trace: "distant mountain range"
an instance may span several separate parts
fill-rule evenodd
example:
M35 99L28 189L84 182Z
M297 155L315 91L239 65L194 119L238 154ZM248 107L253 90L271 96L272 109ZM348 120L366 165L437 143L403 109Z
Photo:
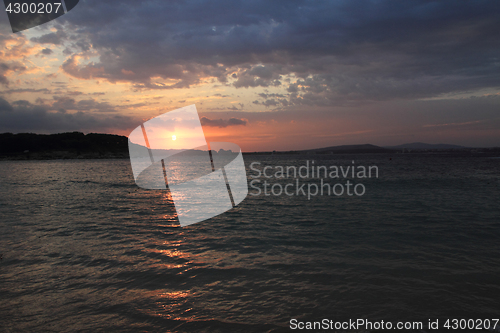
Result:
M373 145L369 144L364 144L360 145L348 145L334 146L316 149L304 150L300 152L306 153L325 154L345 153L343 154L354 153L392 153L392 150Z
M466 147L457 145L445 144L429 144L420 142L417 142L413 143L409 143L396 146L389 146L384 148L394 150L411 149L463 149L468 147Z
M340 154L391 153L445 153L472 154L491 153L497 156L500 151L500 147L492 148L473 148L456 145L446 144L430 144L417 142L394 146L382 147L370 144L333 146L322 148L294 151L280 151L266 152L244 153L247 154Z

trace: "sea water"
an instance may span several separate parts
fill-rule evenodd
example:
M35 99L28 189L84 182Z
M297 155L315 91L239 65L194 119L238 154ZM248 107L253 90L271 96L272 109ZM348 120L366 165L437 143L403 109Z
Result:
M500 160L486 157L437 154L361 155L245 155L249 186L257 174L249 165L272 171L278 166L303 166L314 161L315 165L336 166L364 165L378 167L378 177L362 179L282 178L257 178L263 183L287 185L298 180L301 184L344 183L348 180L365 186L364 195L264 195L249 187L249 195L241 204L220 216L183 228L179 227L174 206L168 191L140 189L134 184L129 160L0 161L0 295L0 332L113 332L288 332L291 319L306 321L364 319L390 321L459 318L497 318L500 314Z

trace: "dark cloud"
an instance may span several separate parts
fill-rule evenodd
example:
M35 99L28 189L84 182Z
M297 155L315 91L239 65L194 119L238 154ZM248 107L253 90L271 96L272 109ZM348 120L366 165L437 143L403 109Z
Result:
M245 119L234 118L230 118L226 120L222 119L210 119L206 117L201 117L201 122L202 126L206 126L224 128L230 126L246 126L248 121Z
M284 70L282 66L271 65L265 66L260 65L256 65L244 71L238 75L238 79L232 84L237 88L242 87L248 88L249 87L255 87L260 86L264 87L273 86L280 86L282 77L278 74Z
M10 72L23 72L27 70L27 67L21 63L16 61L12 61L10 62L0 62L0 84L7 86L9 85L9 81L7 77Z
M267 108L273 107L277 109L280 107L286 107L293 104L290 101L290 94L287 95L274 93L260 93L257 95L263 99L262 101L256 100L252 102L253 104L262 105L263 105Z
M134 81L136 89L164 89L185 88L198 83L205 77L215 77L221 82L239 87L266 87L284 85L292 94L288 98L291 105L331 105L350 100L384 100L402 98L429 97L445 93L500 86L498 59L500 20L500 1L476 1L458 2L449 0L437 2L423 1L300 1L184 1L180 2L152 1L145 3L133 0L105 1L89 0L85 5L60 19L69 21L70 32L77 31L82 42L80 49L86 51L92 46L99 56L99 62L89 62L77 55L68 58L63 67L67 74L80 78L103 78L112 81ZM64 36L51 33L34 40L38 42L59 43ZM297 84L288 86L282 78L288 74L300 79Z
M76 101L76 100L67 96L53 96L53 101L51 105L46 107L52 110L61 110L82 111L105 112L116 112L116 110L113 106L106 102L99 102L94 99L89 99Z
M63 42L67 37L66 33L62 30L60 29L56 31L58 32L54 32L43 35L39 37L34 37L30 39L33 42L43 44L50 44L59 45L63 43Z
M264 101L253 101L253 104L259 104L263 105L267 107L274 107L279 105L280 103L278 100L274 99L268 99ZM283 100L283 103L288 103L288 100Z
M60 132L73 131L81 131L85 132L92 131L99 131L106 132L120 130L126 130L134 128L140 121L124 116L117 115L109 116L98 116L85 113L81 111L74 113L51 112L44 106L38 105L34 105L27 101L16 101L11 103L0 97L0 132L12 132L16 133L21 132L54 133Z
M12 89L6 90L2 93L8 94L17 93L41 93L48 94L52 93L52 91L46 88L37 89L29 88L18 88L16 89Z
M9 112L13 111L13 108L11 104L9 103L4 99L0 97L0 113Z
M64 95L69 96L76 96L83 95L84 93L80 91L72 90L74 91L68 91L64 92Z
M257 95L265 99L270 98L286 98L287 96L283 94L271 93L260 93Z
M44 48L46 49L42 49L41 52L41 53L45 55L49 55L53 53L53 51L49 48Z
M0 63L0 84L7 85L8 85L8 80L5 74L9 70L9 66L5 63Z

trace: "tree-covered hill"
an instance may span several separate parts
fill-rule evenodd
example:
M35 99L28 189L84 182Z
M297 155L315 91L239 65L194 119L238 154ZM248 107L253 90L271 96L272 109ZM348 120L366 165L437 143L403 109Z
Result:
M27 159L73 158L124 158L128 157L128 137L109 134L96 134L94 133L86 134L79 132L72 132L70 133L65 133L45 135L45 134L22 133L18 134L6 133L0 134L0 158Z

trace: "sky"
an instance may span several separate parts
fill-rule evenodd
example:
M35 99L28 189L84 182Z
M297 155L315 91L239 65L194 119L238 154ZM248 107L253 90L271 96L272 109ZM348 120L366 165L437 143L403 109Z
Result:
M57 133L75 131L127 135L143 122L166 112L192 104L196 104L207 141L234 142L245 151L294 150L351 144L397 145L412 142L445 143L476 147L500 146L500 1L364 1L298 1L292 0L256 1L221 0L199 1L81 0L73 10L51 22L13 34L6 13L0 12L0 132Z

